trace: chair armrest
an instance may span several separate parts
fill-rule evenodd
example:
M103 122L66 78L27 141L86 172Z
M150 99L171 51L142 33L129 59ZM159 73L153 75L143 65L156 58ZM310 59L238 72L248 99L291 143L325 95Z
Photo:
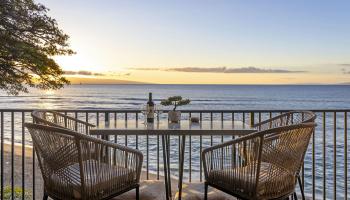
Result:
M313 112L309 111L290 111L263 121L255 124L253 126L254 128L258 128L258 130L266 130L271 128L275 128L281 126L285 126L299 123L303 123L314 122L316 116Z
M253 125L254 128L259 128L260 131L261 126L265 126L269 124L270 126L267 128L275 128L272 123L277 121L278 119L279 123L283 118L285 118L289 119L291 117L292 113L293 112L289 112L282 114L271 118L260 122Z
M55 114L70 120L83 124L89 127L94 127L96 126L92 124L85 121L80 120L76 118L63 114L59 112L53 111L49 111Z
M83 134L89 134L89 130L94 127L96 126L94 125L89 123L70 116L54 111L46 111L54 116L51 122L54 126L59 126L72 130L76 131Z
M256 132L224 143L207 148L202 151L202 155L203 165L205 177L207 180L211 171L216 170L221 170L237 168L243 167L253 163L256 164L260 159L262 147L263 138L264 136L262 132Z
M78 135L79 139L81 152L82 161L87 160L94 160L94 163L85 163L92 166L86 166L90 173L94 173L98 174L103 173L109 173L100 169L106 167L113 170L108 172L112 174L104 174L102 179L107 179L103 181L108 181L108 179L113 179L115 174L119 174L117 175L120 176L124 175L132 180L132 182L139 182L140 178L143 160L143 155L141 151L124 146L89 136L85 135Z

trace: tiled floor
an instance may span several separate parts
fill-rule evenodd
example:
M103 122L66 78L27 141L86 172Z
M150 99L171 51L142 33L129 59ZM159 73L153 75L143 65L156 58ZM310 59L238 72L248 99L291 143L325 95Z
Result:
M140 189L140 200L164 200L165 198L164 185L163 181L151 180L142 181ZM203 192L204 190L203 183L192 183L190 184L184 184L184 191L182 197L183 200L203 200ZM219 191L213 189L209 189L208 199L213 200L235 200L235 198L229 196ZM120 196L113 199L117 200L135 200L135 191L133 190ZM173 196L176 196L176 188L173 188Z

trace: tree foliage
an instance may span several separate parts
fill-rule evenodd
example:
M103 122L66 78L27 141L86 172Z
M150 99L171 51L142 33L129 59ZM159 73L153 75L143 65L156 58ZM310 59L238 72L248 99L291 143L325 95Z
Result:
M171 96L173 97L168 97L168 98L161 101L161 105L165 106L169 106L173 105L174 106L173 110L175 111L178 106L181 106L186 105L190 103L190 100L188 99L184 99L180 96Z
M12 188L9 186L5 186L3 192L3 199L8 200L12 199L13 200L19 200L23 199L27 200L31 199L30 196L30 194L31 192L27 190L26 191L23 191L21 187L19 187L15 186L13 189L13 193L14 195L12 197ZM24 192L24 198L22 198L22 193ZM1 199L1 194L0 197Z
M52 56L61 55L70 55L74 53L69 47L68 40L69 36L64 33L58 27L56 20L47 15L48 9L43 5L35 3L33 0L0 0L0 89L7 91L10 94L16 95L20 92L28 92L28 87L33 87L41 89L59 89L70 82L63 76L63 71L57 63L53 60Z

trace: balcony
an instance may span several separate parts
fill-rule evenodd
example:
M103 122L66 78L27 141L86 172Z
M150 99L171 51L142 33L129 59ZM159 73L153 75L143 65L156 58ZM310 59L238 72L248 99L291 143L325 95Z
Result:
M307 199L349 199L348 190L349 166L348 155L348 117L350 110L313 110L317 115L317 126L310 143L301 172L303 185ZM43 188L41 175L35 155L31 146L31 140L28 131L21 126L25 122L32 122L31 110L0 109L0 118L1 150L0 172L1 200L7 195L21 199L42 199ZM142 177L144 185L150 188L156 187L163 181L162 142L159 136L150 136L124 135L113 135L109 139L116 143L139 149L144 155L143 173ZM216 136L189 136L186 143L184 177L185 182L192 190L198 190L199 195L202 191L203 173L200 153L204 148L230 140L236 136ZM192 116L197 116L200 120L223 121L233 121L238 120L250 124L265 120L289 110L184 110L182 118L187 119ZM99 126L108 122L110 126L131 121L144 120L143 115L140 110L58 110L63 113ZM172 146L172 151L170 163L173 178L176 179L178 173L179 153L180 144L178 136L171 136ZM161 114L159 118L165 118L166 114ZM141 197L144 190L141 189Z

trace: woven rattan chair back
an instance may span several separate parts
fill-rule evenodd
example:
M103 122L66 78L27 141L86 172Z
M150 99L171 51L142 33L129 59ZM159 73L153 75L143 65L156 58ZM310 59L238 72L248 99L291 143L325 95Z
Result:
M77 177L75 172L68 167L80 162L79 161L78 148L74 136L67 134L62 134L51 129L46 127L41 127L39 128L35 126L27 124L26 127L28 128L31 135L41 170L45 185L45 190L50 191L60 191L60 195L54 195L57 196L63 197L63 199L70 199L74 198L74 193L81 194L81 191L74 191L73 187L70 186L74 183L80 183L80 177ZM64 195L66 194L73 194L71 195Z
M270 183L263 186L264 190L266 189L264 196L267 197L277 197L281 194L290 194L294 192L296 183L304 158L306 152L312 135L314 131L315 124L310 123L314 125L308 127L303 124L293 125L295 127L284 127L280 128L280 131L265 134L265 138L263 143L261 157L262 162L271 164L268 172L261 177L264 181ZM280 171L290 174L290 180L282 180L286 178L280 175ZM259 187L258 192L262 189Z
M55 111L47 110L37 110L32 112L32 116L35 123L40 124L64 128L78 132L84 134L89 134L89 132L90 128L95 127L94 125L69 116Z
M282 114L256 124L252 127L255 127L258 131L262 131L275 128L297 124L312 122L314 122L316 118L316 116L313 112L309 111L293 111L285 113ZM277 135L271 134L270 136L266 135L264 139L264 145L273 145L273 138ZM250 156L254 156L249 152L243 151L243 149L240 150L241 156L247 157L247 160ZM257 144L255 148L259 148Z

